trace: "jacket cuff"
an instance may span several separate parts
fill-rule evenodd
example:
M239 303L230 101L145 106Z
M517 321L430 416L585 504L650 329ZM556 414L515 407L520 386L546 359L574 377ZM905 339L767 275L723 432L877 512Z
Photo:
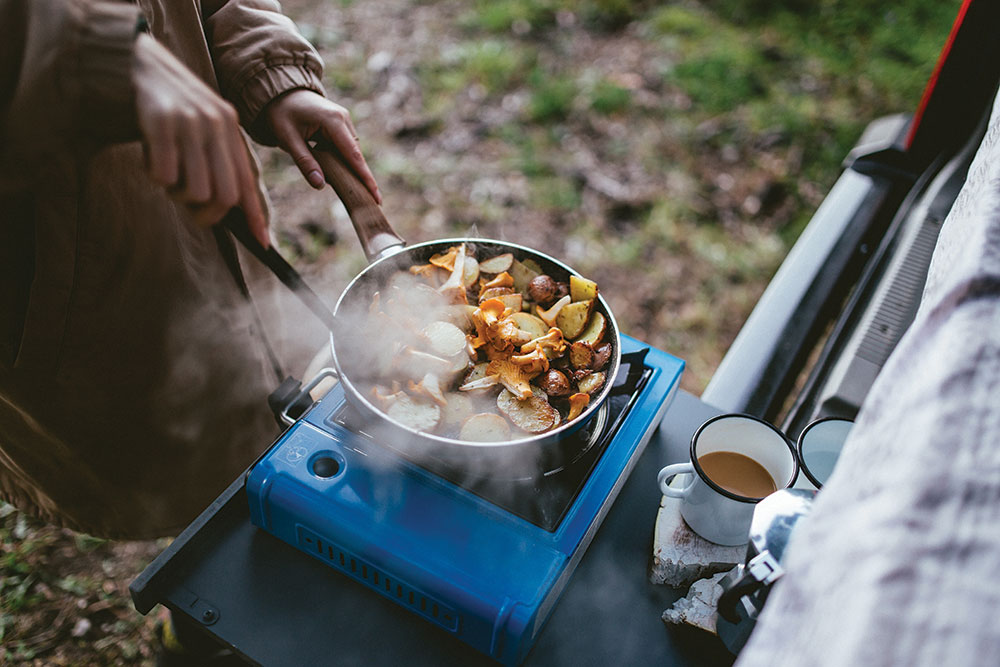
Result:
M297 89L308 89L325 96L325 91L319 76L306 62L294 62L271 63L248 78L234 96L234 102L240 114L242 123L254 140L262 144L272 146L276 144L276 140L260 113L269 103L284 93Z
M78 52L80 56L75 66L67 69L75 81L65 81L66 85L76 86L82 116L95 134L95 138L103 141L130 140L139 137L135 108L135 88L133 80L134 46L142 15L138 7L130 4L101 2L88 4L86 18L80 27Z

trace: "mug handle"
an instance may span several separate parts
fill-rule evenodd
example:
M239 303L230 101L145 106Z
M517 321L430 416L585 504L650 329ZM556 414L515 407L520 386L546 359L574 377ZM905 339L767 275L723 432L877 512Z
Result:
M667 465L659 471L657 479L660 490L666 496L676 498L682 498L686 496L695 483L693 465L689 462ZM692 474L693 479L689 484L682 489L673 488L668 485L669 480L677 474Z

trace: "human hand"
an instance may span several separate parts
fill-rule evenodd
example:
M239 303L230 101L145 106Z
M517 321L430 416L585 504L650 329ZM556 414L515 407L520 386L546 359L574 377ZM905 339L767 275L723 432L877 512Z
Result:
M349 166L371 193L378 204L382 202L377 184L362 154L355 129L346 109L309 89L295 89L280 96L265 107L264 112L278 143L293 159L307 181L316 189L321 189L325 183L322 171L305 142L320 133L337 148Z
M152 37L142 34L136 38L134 76L138 122L143 141L149 173L153 181L166 187L171 196L189 206L197 223L208 226L216 223L234 206L241 206L246 216L250 230L266 249L270 245L264 208L248 147L242 135L235 109L202 81Z

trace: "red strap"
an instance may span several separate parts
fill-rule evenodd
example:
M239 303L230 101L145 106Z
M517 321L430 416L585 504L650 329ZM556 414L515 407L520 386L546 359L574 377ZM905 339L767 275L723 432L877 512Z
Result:
M960 28L965 18L967 11L973 0L964 0L953 25L947 41L943 48L932 74L925 88L921 101L915 114L905 143L907 150L911 146L926 109L932 96L939 77L944 65L948 58Z

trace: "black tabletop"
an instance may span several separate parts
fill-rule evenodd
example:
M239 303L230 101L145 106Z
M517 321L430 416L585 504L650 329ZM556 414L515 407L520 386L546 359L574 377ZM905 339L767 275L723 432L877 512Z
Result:
M235 482L131 584L136 608L145 613L159 602L191 618L215 637L252 661L265 665L387 664L430 665L485 665L493 662L444 632L250 524L246 498L242 479ZM576 570L526 661L527 665L731 665L733 658L716 638L699 630L667 626L659 616L685 592L649 583L648 572L654 526L660 499L655 473L664 465L686 459L690 437L698 425L719 411L684 392L679 392Z

